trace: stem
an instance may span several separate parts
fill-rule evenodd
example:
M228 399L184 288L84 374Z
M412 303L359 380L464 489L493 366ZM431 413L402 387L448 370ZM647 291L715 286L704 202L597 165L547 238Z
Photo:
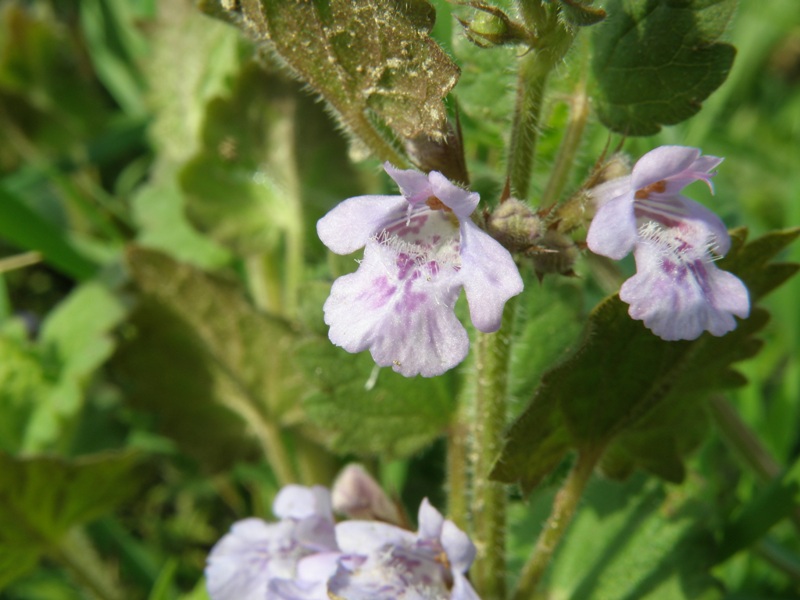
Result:
M273 253L252 255L245 258L245 268L249 291L256 306L264 312L277 315L282 314L281 277Z
M75 581L88 590L92 596L100 600L122 600L125 596L119 583L111 573L110 569L102 560L86 534L80 529L73 529L64 536L60 543L49 552L50 556L66 568Z
M533 552L523 569L517 587L512 600L527 600L531 599L549 564L554 552L564 535L575 513L580 499L598 461L602 455L602 448L590 448L579 451L576 462L555 497L552 510L537 541Z
M489 480L493 465L502 448L503 436L507 419L507 392L510 344L516 301L512 298L506 305L502 323L499 331L492 334L478 333L475 366L476 379L475 390L475 413L472 419L472 432L475 448L473 483L472 514L478 555L471 572L476 589L482 598L505 598L505 536L507 499L505 485Z
M459 407L454 422L451 427L447 439L447 480L448 516L461 530L466 530L468 525L469 505L469 453L470 449L469 438L469 411L468 394L461 392L459 399Z
M527 199L540 125L542 105L547 78L552 68L551 62L539 51L532 50L520 60L519 74L514 117L509 148L508 169L507 173L513 194L520 199Z
M571 105L570 118L549 179L542 198L541 204L546 207L557 202L564 190L587 123L589 112L589 100L586 90L586 79L584 75L578 84L570 100Z

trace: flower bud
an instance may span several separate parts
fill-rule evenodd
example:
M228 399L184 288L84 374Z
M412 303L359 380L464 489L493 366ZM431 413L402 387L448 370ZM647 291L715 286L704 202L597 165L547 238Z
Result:
M332 499L334 511L343 514L352 519L367 520L375 520L397 525L403 525L403 520L398 509L378 484L360 464L351 463L340 472L332 488Z
M488 225L489 233L509 250L513 252L522 252L537 243L538 239L543 235L544 227L542 220L528 205L514 198L509 198L498 206L489 218Z

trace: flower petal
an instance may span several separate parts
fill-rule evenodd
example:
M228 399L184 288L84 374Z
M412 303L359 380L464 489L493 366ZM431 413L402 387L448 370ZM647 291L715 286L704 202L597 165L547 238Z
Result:
M317 222L317 232L320 239L332 252L339 254L349 254L366 245L369 240L390 224L403 218L408 208L408 202L401 196L380 196L368 195L348 199L338 205Z
M350 463L340 472L335 481L332 490L333 505L337 513L344 514L352 519L377 520L399 525L402 521L400 514L396 506L370 474L360 464Z
M444 519L440 512L430 504L426 496L422 501L418 513L418 536L423 540L439 540L441 535Z
M461 223L461 268L460 275L469 306L471 319L476 328L483 332L493 332L500 328L505 302L523 290L523 282L516 265L509 252L493 238L481 230L471 220L466 220Z
M587 245L592 252L618 260L622 258L632 250L636 242L638 236L633 204L633 197L631 193L613 198L601 206L591 223L587 236Z
M695 226L704 227L712 238L713 249L718 255L723 256L729 251L731 242L729 234L725 225L718 215L703 205L693 200L683 197L678 198L683 204L687 213L687 217L696 222Z
M428 176L431 186L434 195L442 201L461 220L467 219L475 210L479 202L480 197L478 193L472 192L459 187L451 182L443 175L436 171L431 171Z
M450 600L481 600L478 595L464 575L456 571L453 576L454 582Z
M451 520L445 520L442 527L441 536L441 540L442 546L446 552L449 561L454 571L462 573L466 572L474 560L476 555L476 548L469 538L466 533L461 530Z
M700 150L696 148L683 146L661 146L642 156L635 164L631 174L633 190L639 190L647 187L659 181L665 180L678 175L690 168L700 155Z
M400 278L398 263L400 254L395 250L377 243L369 243L366 248L363 261L355 273L337 279L324 306L325 321L330 327L329 336L332 342L350 352L358 352L368 348L379 366L388 366L407 377L419 374L427 377L439 375L462 361L468 352L469 342L466 332L454 314L453 309L460 288L456 275L444 269L429 281L424 276Z
M653 243L640 243L635 250L637 274L625 282L620 291L620 299L630 304L629 313L633 319L643 320L645 325L661 338L669 341L697 339L705 330L718 337L736 328L735 316L745 317L749 312L749 300L746 288L738 278L717 268L713 262L697 260L683 265L677 264Z
M326 517L333 521L330 492L322 486L308 487L294 484L290 484L283 487L277 495L273 503L273 514L282 519L292 518L301 519L317 515Z
M387 173L397 184L402 194L410 204L415 205L425 201L433 194L430 182L428 176L418 171L412 169L406 170L397 169L387 161L384 165L384 169Z
M388 544L396 546L412 547L416 541L416 536L411 532L389 524L373 521L344 521L336 524L336 534L338 546L344 554L368 555Z

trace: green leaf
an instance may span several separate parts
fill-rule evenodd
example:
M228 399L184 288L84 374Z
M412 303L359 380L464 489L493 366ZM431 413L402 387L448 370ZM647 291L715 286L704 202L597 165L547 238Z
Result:
M717 41L724 31L736 7L736 0L610 0L605 7L608 14L606 21L595 28L593 40L595 48L592 67L597 86L595 100L600 119L611 130L626 135L654 135L662 125L672 125L687 119L699 111L703 101L724 82L732 65L736 50L731 45Z
M83 405L85 391L94 373L112 354L115 344L109 333L123 320L127 312L120 299L110 290L98 282L93 281L81 285L49 315L43 324L39 344L39 351L44 368L51 376L52 386L36 403L26 428L22 449L27 452L40 452L58 442L64 427L76 417Z
M139 229L136 242L141 245L170 254L176 259L203 268L212 269L221 267L230 261L230 254L223 248L194 229L187 219L184 209L184 197L180 189L176 175L162 171L159 178L141 187L132 200L134 216Z
M278 76L269 76L256 63L249 63L243 70L230 96L216 98L208 104L202 136L203 148L181 171L180 183L187 196L187 214L194 224L216 241L242 256L275 251L281 241L281 233L294 226L293 202L287 196L296 192L286 188L274 174L279 172L274 166L275 159L293 157L291 138L295 105L294 86Z
M609 474L625 476L636 466L643 467L671 481L678 481L683 477L682 457L703 438L703 419L696 419L696 403L701 403L710 392L744 385L744 378L730 366L756 354L762 345L754 336L767 322L767 313L758 308L732 332L722 338L706 334L693 341L667 342L654 335L627 314L627 306L615 296L604 301L592 311L583 343L571 358L546 373L530 404L511 427L506 445L494 469L493 477L506 482L518 481L527 492L559 463L569 448L606 447L609 451L605 465ZM800 233L798 229L769 234L744 246L744 231L735 232L733 247L721 266L740 276L750 290L753 302L785 280L797 269L769 261Z
M203 0L200 7L211 14L236 22L260 40L268 40L270 47L299 77L331 104L338 116L358 133L366 111L376 115L401 137L411 138L422 133L433 135L443 132L446 115L443 99L457 81L459 69L429 36L435 14L429 3L424 0L401 2L394 0L343 0L302 2L285 2L281 0L246 0L240 4L241 13L229 12L221 0Z
M5 189L0 184L0 236L24 249L39 251L48 263L63 273L78 280L88 279L97 271L98 265L83 254L64 233L42 218L35 212L26 206L22 200Z
M70 460L51 457L16 458L0 451L0 587L32 568L41 556L60 540L71 528L92 520L114 509L137 494L149 476L141 455L131 452L96 455Z
M296 417L297 401L308 384L294 366L295 334L285 321L258 312L244 297L236 285L172 260L163 254L135 247L129 250L127 260L133 278L143 295L130 336L131 343L124 351L121 360L127 374L127 385L135 397L164 415L165 423L183 443L194 434L195 440L189 445L206 444L206 453L215 451L201 432L218 427L213 418L220 415L220 437L241 456L241 446L232 439L239 430L235 419L209 404L214 402L237 414L253 430L261 420L277 423L289 421ZM193 394L197 394L198 409L196 413L190 408Z
M326 338L314 337L308 339L299 350L300 364L306 375L319 390L303 398L303 406L310 421L321 430L317 435L335 452L379 456L383 459L408 456L418 451L445 431L456 407L451 378L447 376L427 379L421 378L405 378L389 369L379 369L367 352L353 356L332 345Z
M704 529L705 516L703 510L692 498L692 493L684 488L668 490L656 481L639 476L623 484L596 479L590 484L582 500L581 507L555 556L545 583L549 596L575 600L597 600L613 598L617 600L708 600L721 598L722 594L708 570L714 559L715 548L709 532ZM511 532L526 530L518 525L510 527Z
M800 509L800 458L797 458L781 477L776 478L768 487L759 493L742 508L740 512L723 527L719 548L718 562L722 562L739 551L745 549L762 537L777 523Z

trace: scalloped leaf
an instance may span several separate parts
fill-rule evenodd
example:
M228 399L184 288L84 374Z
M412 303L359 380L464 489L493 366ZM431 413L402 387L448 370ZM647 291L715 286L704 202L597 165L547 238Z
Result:
M610 0L605 7L608 14L606 21L595 28L592 70L597 86L596 105L601 121L611 130L625 135L644 136L656 134L663 125L671 125L686 120L700 110L702 102L725 81L732 66L735 54L735 47L717 41L724 31L736 7L736 0Z

